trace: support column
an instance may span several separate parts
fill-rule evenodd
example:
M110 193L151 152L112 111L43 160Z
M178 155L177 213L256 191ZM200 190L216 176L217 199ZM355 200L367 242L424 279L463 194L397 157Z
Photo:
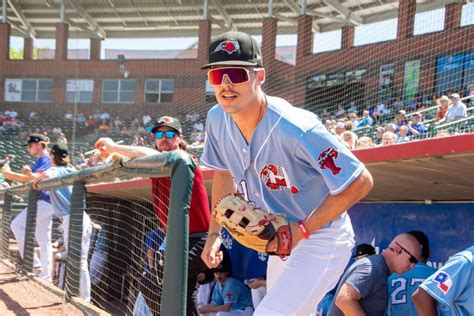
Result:
M5 61L9 59L10 38L11 31L11 27L10 24L6 23L0 23L0 62Z
M354 36L355 28L352 26L346 26L342 28L341 48L342 49L348 49L354 46Z
M90 41L90 60L100 60L101 47L101 43L102 39L100 38L91 38Z
M303 60L305 56L311 55L312 49L313 38L312 27L313 17L308 15L303 15L298 17L297 38L297 47L296 66L300 65Z
M199 61L200 65L206 64L208 61L208 54L210 42L211 40L212 30L211 25L212 27L212 21L209 19L205 20L201 20L199 23L199 31L198 36L199 34L198 43L198 53L197 60Z
M452 30L456 29L460 27L461 20L462 4L458 3L451 3L446 5L445 18L445 30Z
M274 18L266 18L263 20L262 33L262 51L263 63L267 71L271 71L270 66L275 58L276 49L276 45L277 29L278 20Z
M405 39L409 38L413 36L414 25L414 21L416 12L416 0L401 0L399 4L398 17L398 22L397 39Z
M23 59L26 60L32 60L33 58L34 46L33 39L31 38L24 38L24 54Z
M59 23L57 24L56 25L56 39L55 60L58 61L62 61L67 60L68 44L68 33L69 25L66 23Z

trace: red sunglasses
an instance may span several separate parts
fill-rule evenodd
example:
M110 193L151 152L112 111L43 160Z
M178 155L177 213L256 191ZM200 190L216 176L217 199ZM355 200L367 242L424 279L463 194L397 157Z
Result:
M227 76L229 81L234 85L242 84L248 82L250 79L250 70L255 70L242 67L233 67L231 68L216 68L208 70L208 80L209 84L217 86L222 84L225 75Z

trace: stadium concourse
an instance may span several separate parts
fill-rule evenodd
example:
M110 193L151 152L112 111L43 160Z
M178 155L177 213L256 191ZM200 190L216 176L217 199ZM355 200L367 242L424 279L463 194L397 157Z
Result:
M214 91L200 67L208 61L208 47L212 37L230 30L248 32L261 44L266 77L263 89L266 94L286 99L293 105L317 114L327 129L365 164L374 177L374 188L368 196L349 211L356 235L356 244L369 243L380 253L395 235L408 230L423 230L430 238L432 252L428 264L438 269L453 254L472 245L474 171L471 165L474 154L474 2L462 0L322 0L268 0L156 1L36 0L0 0L2 13L0 27L0 164L19 172L34 161L23 146L30 133L47 134L51 142L67 144L75 166L86 172L110 165L95 152L94 143L100 137L109 137L125 145L153 147L155 139L148 129L161 116L172 116L180 120L189 151L199 158L202 152L206 128L206 114L216 103ZM159 305L163 282L164 242L167 226L155 211L169 202L169 183L153 189L151 177L122 175L113 179L98 178L87 184L86 210L95 224L89 257L92 283L92 304L108 312L129 315L135 313L141 295L154 285ZM265 277L268 255L247 250L223 231L223 244L230 254L234 278L247 282ZM54 285L67 291L75 286L61 279L64 262L73 261L58 247ZM28 196L13 194L12 217L28 204ZM16 247L2 250L2 259L17 263ZM206 190L211 191L213 171L203 169ZM9 223L2 216L3 246L9 236ZM53 239L62 235L59 220L53 224ZM2 188L15 185L0 178ZM8 292L5 282L0 289Z

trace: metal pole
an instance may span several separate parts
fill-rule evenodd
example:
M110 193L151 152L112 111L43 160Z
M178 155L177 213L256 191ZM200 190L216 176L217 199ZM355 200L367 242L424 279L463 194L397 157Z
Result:
M65 5L64 0L62 0L60 4L60 22L63 23L65 22Z
M268 16L270 19L273 15L273 0L269 0L268 3Z
M31 189L28 194L28 202L26 223L25 232L24 247L23 262L21 271L25 272L33 272L33 264L34 252L36 223L37 211L37 204L39 195L39 191Z
M9 257L9 239L10 231L11 217L12 201L12 197L9 193L4 193L4 203L2 213L3 213L2 218L2 241L1 245L2 249L2 259L8 259Z
M66 296L69 298L73 296L80 296L80 271L81 263L82 243L83 221L86 204L86 190L84 180L79 180L74 183L71 198L71 206L69 222L68 258L66 268L66 278L65 282L66 286Z
M301 6L300 16L301 15L305 15L306 13L306 0L300 0Z
M208 19L208 0L204 0L203 9L203 19L206 20Z
M3 0L2 3L2 21L3 23L7 23L7 0Z

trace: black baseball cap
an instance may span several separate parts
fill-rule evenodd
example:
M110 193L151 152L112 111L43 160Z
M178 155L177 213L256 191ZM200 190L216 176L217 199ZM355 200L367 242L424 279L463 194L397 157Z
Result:
M51 149L50 152L55 156L59 158L65 158L69 155L67 146L63 144L54 144Z
M152 127L150 131L151 133L155 133L159 127L169 127L175 130L180 134L182 134L182 128L180 123L179 120L173 117L167 116L163 116L158 119L156 124Z
M49 138L46 136L42 134L30 134L27 141L27 143L23 145L26 146L32 143L34 143L41 142L46 144L49 143Z
M363 243L364 244L359 244L356 248L354 258L364 257L376 254L375 249L372 245Z
M213 38L209 47L209 63L201 67L201 69L207 69L213 66L250 66L263 67L262 56L260 48L256 40L247 33L230 31Z

